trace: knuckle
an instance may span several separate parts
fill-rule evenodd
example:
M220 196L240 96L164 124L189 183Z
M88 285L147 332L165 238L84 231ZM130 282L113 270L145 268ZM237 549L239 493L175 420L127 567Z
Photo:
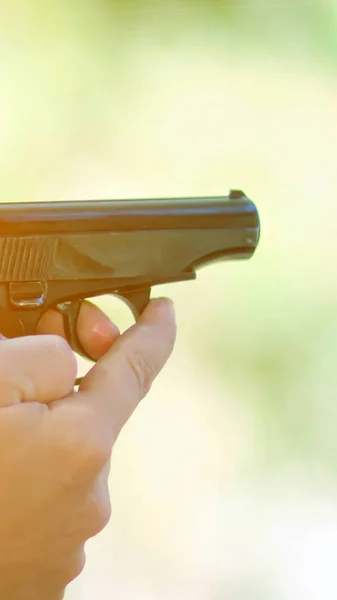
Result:
M107 490L107 486L105 486L104 492L95 490L91 496L86 525L88 530L87 533L88 537L93 537L101 532L108 524L110 520L112 511L111 506L110 498Z
M65 487L90 486L110 461L113 444L108 428L102 428L99 422L95 422L95 414L90 407L80 407L70 403L64 409L54 413L54 418L46 429L44 434L47 438L53 462L59 466L58 471L60 481Z
M101 471L109 459L110 457L110 453L108 449L104 443L97 443L93 442L89 443L84 454L84 458L83 463L85 467L86 472L90 475L97 476Z
M63 358L69 363L70 363L77 368L77 364L76 357L72 349L66 339L60 336L54 335L56 336L51 336L52 340L52 350L56 351Z
M67 357L71 354L71 349L66 339L58 335L54 334L45 334L39 338L43 344L45 353L51 354L55 352L66 356Z
M77 446L71 470L71 476L70 481L72 485L81 485L86 483L90 484L98 475L110 458L110 454L103 444L86 441Z
M50 335L51 342L52 342L56 350L60 352L65 354L69 354L71 351L71 349L67 341L64 337L57 335Z
M154 362L145 353L140 350L135 350L127 356L127 360L131 371L135 379L140 392L141 397L144 397L149 391L151 387L155 377L156 373L156 368Z
M83 571L85 567L86 561L86 556L85 551L83 546L82 548L72 555L71 557L63 567L62 570L62 577L64 585L68 585L72 581L76 579Z
M72 390L76 377L78 366L75 354L69 344L63 337L56 335L44 335L39 338L40 344L39 353L43 353L42 361L49 365L52 362L54 368L51 374L58 388L64 389L68 394Z
M82 573L85 567L86 561L86 556L83 542L81 542L78 548L70 553L67 552L61 556L57 556L53 553L47 557L44 558L41 566L46 574L48 574L48 582L51 586L51 589L62 589L66 587Z

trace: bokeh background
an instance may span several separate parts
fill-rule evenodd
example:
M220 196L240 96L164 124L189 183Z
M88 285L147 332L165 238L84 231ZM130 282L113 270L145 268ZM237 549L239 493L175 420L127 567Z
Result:
M161 287L154 293L170 295L176 303L179 331L176 352L149 395L123 433L114 451L110 481L114 517L105 531L87 544L87 566L80 578L69 587L65 600L181 600L328 600L337 598L337 315L337 203L337 5L335 0L208 0L34 1L13 0L0 6L0 188L2 201L217 195L225 195L230 188L240 188L258 204L263 227L260 246L252 262L219 264L199 272L198 281ZM128 318L107 296L98 301L112 318Z

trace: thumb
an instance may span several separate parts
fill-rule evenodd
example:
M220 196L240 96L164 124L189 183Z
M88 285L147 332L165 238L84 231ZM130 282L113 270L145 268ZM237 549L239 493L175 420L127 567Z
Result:
M141 400L148 392L154 380L166 363L173 349L176 336L176 329L173 303L168 299L157 299L151 301L137 323L121 336L89 372L82 382L78 393L70 401L77 404L81 403L89 406L95 419L99 419L100 427L109 428L111 437L115 439Z

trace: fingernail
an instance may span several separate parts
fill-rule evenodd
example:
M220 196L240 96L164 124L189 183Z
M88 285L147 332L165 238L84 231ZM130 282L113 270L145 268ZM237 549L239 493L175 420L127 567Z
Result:
M98 321L96 325L93 327L92 332L96 335L105 340L108 340L120 334L120 332L117 326L112 323L108 321Z

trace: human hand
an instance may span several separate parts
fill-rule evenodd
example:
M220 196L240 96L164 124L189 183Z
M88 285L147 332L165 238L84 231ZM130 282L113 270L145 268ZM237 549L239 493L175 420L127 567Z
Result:
M78 392L73 392L76 375L76 359L67 342L60 337L64 335L59 314L51 312L41 321L39 333L54 334L0 341L0 597L11 600L60 600L69 582L80 574L85 564L84 543L104 528L110 517L110 504L107 481L111 450L121 430L166 362L174 346L175 336L174 316L171 304L163 300L153 300L136 325L120 336L118 331L96 307L84 303L78 322L78 334L86 351L98 361L83 380Z

